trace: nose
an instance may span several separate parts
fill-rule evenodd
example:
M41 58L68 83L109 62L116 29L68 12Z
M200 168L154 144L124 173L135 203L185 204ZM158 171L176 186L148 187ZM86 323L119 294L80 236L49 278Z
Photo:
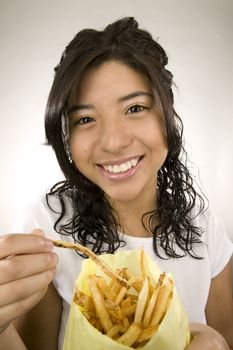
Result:
M106 123L103 124L101 128L99 144L103 151L111 153L119 153L121 150L126 148L131 145L132 141L132 135L130 131L122 121L110 121Z

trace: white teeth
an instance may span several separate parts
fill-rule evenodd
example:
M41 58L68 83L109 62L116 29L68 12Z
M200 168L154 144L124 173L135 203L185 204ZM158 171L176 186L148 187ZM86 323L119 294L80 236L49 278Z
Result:
M126 164L121 164L120 167L120 171L123 172L128 170L128 168Z
M106 171L113 173L120 173L124 172L137 165L139 158L136 158L126 162L119 165L109 165L103 166Z
M119 173L120 171L120 167L118 165L114 165L113 168L113 172L115 173Z

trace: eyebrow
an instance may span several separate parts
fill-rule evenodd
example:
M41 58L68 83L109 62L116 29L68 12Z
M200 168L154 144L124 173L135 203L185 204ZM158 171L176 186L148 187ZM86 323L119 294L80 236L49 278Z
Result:
M136 91L134 92L129 94L125 96L119 98L118 101L119 102L121 103L127 101L136 97L142 96L146 96L152 98L150 99L154 99L154 98L153 94L148 92L142 91ZM77 105L73 105L71 108L68 109L67 113L68 115L74 112L86 109L94 109L95 107L94 105L90 104L81 104Z
M88 104L82 104L78 105L74 105L70 108L68 109L67 113L68 115L73 113L74 112L85 109L94 109L94 105Z
M136 91L134 92L129 94L125 96L119 98L118 100L119 102L123 102L139 96L145 96L149 97L153 99L154 98L153 94L148 92L142 91Z

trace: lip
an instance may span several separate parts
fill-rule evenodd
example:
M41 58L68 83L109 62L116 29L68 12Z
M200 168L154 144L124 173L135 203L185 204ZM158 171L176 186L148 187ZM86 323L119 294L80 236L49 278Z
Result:
M106 178L110 180L116 180L114 181L125 180L131 178L142 166L143 164L144 156L138 156L136 157L131 157L123 158L113 161L112 160L110 164L110 161L103 162L100 164L98 164L98 167L102 175ZM139 158L137 165L122 173L112 173L107 171L103 166L104 165L118 165L133 159L136 159L134 158Z

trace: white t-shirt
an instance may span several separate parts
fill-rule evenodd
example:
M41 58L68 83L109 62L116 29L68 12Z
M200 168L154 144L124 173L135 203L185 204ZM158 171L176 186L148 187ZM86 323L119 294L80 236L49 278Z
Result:
M178 259L172 258L166 260L156 257L152 247L152 238L133 237L124 235L124 239L126 244L121 250L140 249L143 245L145 251L154 259L162 271L170 272L174 275L175 282L180 298L186 309L190 322L196 322L205 323L205 308L208 296L211 279L219 274L224 268L228 262L233 252L233 245L227 236L221 222L208 210L195 219L195 225L203 228L204 232L202 236L202 240L204 244L198 246L195 252L204 259L199 260L186 256ZM59 257L59 261L57 269L57 273L54 279L54 284L63 301L63 308L60 331L59 342L59 349L61 349L73 294L74 282L80 272L83 259L74 251L69 249L54 248ZM55 239L61 239L60 235L54 230L54 224L59 215L49 209L46 202L45 195L37 201L25 208L19 217L14 228L14 233L29 232L35 228L39 228L43 230L48 238ZM54 196L50 204L59 212L60 208L59 202ZM72 241L72 237L62 237L67 241Z

